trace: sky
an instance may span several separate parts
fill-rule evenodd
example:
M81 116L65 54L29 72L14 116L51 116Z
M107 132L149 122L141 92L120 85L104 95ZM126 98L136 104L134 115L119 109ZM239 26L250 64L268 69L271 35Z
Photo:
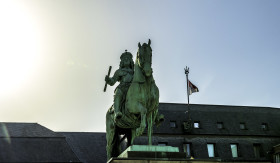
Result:
M160 102L187 104L186 77L184 71L185 66L190 67L189 80L199 88L199 92L190 95L190 104L236 105L249 106L263 106L280 108L279 91L280 77L279 73L280 67L280 0L229 0L225 1L219 0L206 1L188 0L182 0L170 1L166 0L142 1L114 0L109 1L95 0L57 0L0 0L0 122L23 122L38 123L54 131L105 132L105 116L108 109L113 103L114 90L117 84L112 87L108 86L107 91L103 92L105 76L110 65L113 73L118 69L121 55L126 49L133 54L135 60L138 46L138 42L143 43L151 39L151 46L153 50L153 75L160 92Z

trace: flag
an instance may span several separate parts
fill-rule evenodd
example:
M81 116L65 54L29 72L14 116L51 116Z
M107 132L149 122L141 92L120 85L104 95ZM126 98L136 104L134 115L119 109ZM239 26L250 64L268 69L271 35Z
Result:
M193 84L189 81L188 81L189 95L193 94L191 93L199 92L198 88Z

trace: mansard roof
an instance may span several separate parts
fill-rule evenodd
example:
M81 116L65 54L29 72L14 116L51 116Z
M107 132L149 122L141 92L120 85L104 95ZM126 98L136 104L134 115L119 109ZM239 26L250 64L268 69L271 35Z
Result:
M0 138L9 137L49 137L62 137L64 136L60 134L52 131L49 129L40 125L41 124L35 123L9 123L5 122L7 123L0 123L1 130L0 131Z
M106 148L106 133L90 132L60 132L65 136L68 143L70 145L74 152L82 162L87 163L87 162L98 163L106 162L107 161Z
M188 134L184 132L183 123L188 120L188 115L189 113L192 123L197 121L200 125L200 129L193 129L191 133L187 133L190 134L217 135L245 135L268 136L280 136L280 125L279 121L280 113L280 109L276 108L266 107L242 106L211 105L191 104L190 103L189 108L190 112L186 113L187 109L187 104L160 103L159 108L159 112L165 115L165 120L159 128L155 128L154 133L157 134ZM219 122L223 123L223 129L217 129L217 123ZM176 122L176 127L174 128L170 127L170 121ZM244 130L240 129L240 123L244 123L246 128ZM263 124L267 125L267 131L261 128Z
M67 143L64 136L58 133L56 133L36 123L0 123L0 162L81 162L78 158L74 153L71 148Z

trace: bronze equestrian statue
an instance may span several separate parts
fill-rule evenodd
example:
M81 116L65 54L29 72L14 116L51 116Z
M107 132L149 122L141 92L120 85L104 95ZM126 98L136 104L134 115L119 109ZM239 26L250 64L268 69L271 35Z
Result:
M159 95L159 91L156 85L153 77L152 62L152 55L151 42L150 39L148 43L138 44L138 50L136 59L133 65L132 54L126 51L121 56L120 68L115 72L112 78L107 75L105 78L106 83L112 86L118 81L120 82L115 91L114 103L107 112L106 119L107 158L108 160L112 157L116 157L121 153L120 144L120 135L125 134L128 140L128 146L133 144L135 137L141 136L147 125L148 131L148 145L152 145L152 131L154 123L157 125L163 121L163 115L158 115Z

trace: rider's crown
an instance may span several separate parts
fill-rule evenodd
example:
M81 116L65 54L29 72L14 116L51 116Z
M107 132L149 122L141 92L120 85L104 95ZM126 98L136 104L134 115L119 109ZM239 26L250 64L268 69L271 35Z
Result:
M126 49L124 53L122 53L122 56L121 54L120 59L123 59L123 57L127 56L131 58L133 57L131 53L129 51L128 53Z

